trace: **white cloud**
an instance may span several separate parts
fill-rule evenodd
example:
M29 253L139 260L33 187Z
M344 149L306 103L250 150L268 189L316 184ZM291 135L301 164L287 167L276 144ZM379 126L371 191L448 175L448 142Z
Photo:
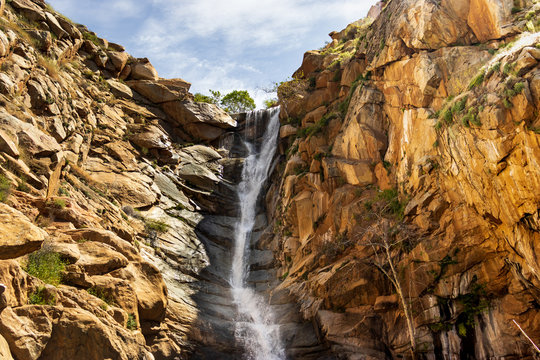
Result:
M162 77L180 77L192 82L194 92L206 92L210 89L219 90L224 93L234 89L247 89L260 105L269 95L257 89L288 77L299 66L304 51L323 45L329 31L342 29L349 23L363 17L376 0L344 0L337 2L321 0L89 0L50 0L51 4L60 11L112 41L125 45L129 52L138 57L148 57Z
M174 33L183 37L187 34L194 36L205 38L216 36L223 37L228 47L238 50L244 47L259 47L273 45L286 46L296 41L315 27L336 19L346 23L363 17L371 5L371 1L346 0L338 3L318 0L314 1L296 0L230 0L226 1L204 0L153 0L153 7L158 10L160 18L161 33L168 34ZM143 27L143 33L155 31L155 19L150 19L148 28Z

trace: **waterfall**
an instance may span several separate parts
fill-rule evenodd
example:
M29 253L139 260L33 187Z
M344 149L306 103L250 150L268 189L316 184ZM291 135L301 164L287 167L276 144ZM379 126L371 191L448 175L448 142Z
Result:
M241 181L238 187L238 195L240 206L240 216L236 226L231 281L233 298L238 310L238 317L235 322L235 337L246 350L246 358L250 360L276 360L285 359L285 352L281 343L279 325L275 324L274 317L271 309L262 296L256 293L254 289L248 287L247 280L249 269L250 241L255 222L258 198L267 178L277 145L277 138L279 131L279 108L273 108L269 110L260 110L247 114L246 124L252 123L255 127L262 119L266 111L270 117L260 145L255 144L255 139L246 140L245 145L248 151L244 164Z

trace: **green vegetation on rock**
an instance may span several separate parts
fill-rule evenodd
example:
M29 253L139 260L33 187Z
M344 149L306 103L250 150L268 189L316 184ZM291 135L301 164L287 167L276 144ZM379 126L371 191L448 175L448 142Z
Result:
M29 255L26 270L29 274L45 282L56 286L60 284L62 279L62 273L65 268L65 264L58 253L53 252L41 249Z

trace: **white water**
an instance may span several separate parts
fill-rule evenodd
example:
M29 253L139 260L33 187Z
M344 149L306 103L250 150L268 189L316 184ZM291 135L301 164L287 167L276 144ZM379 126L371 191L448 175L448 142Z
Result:
M248 150L248 155L245 159L241 182L238 186L238 194L240 205L240 217L236 225L231 283L233 298L238 310L238 318L235 323L235 337L246 350L246 359L253 360L278 360L285 359L285 352L281 343L279 325L275 324L274 317L269 305L265 302L263 297L247 286L246 280L248 274L251 233L255 224L258 197L267 178L277 145L277 136L279 132L279 108L252 112L247 115L246 124L256 123L262 120L264 112L268 110L270 116L259 152L256 151L256 146L247 140L245 144Z

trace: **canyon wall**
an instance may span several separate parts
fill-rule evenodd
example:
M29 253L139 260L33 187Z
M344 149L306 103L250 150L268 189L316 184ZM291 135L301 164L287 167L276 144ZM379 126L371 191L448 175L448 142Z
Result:
M334 353L353 359L419 358L434 359L533 359L535 350L512 320L516 321L532 339L540 339L539 285L540 123L539 111L540 45L538 3L529 1L422 1L391 0L373 7L368 17L330 35L333 41L320 50L308 51L291 81L282 83L278 90L282 108L281 153L286 162L278 171L266 199L269 210L274 216L277 253L281 262L282 288L294 293L306 318L316 319Z

